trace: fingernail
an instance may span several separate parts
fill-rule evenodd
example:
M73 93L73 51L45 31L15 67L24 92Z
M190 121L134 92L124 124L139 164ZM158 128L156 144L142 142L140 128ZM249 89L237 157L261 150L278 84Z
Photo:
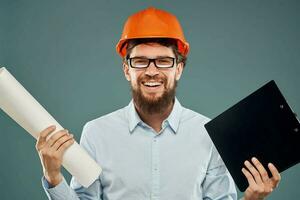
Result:
M268 163L268 166L271 167L274 165L272 163Z

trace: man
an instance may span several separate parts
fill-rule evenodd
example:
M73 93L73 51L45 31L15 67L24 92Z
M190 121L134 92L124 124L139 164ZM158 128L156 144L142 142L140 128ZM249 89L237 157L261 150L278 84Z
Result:
M175 95L176 86L184 69L189 46L185 39L179 23L175 16L167 12L150 7L129 17L125 25L121 39L117 45L117 51L123 59L123 69L125 77L130 83L133 100L126 107L104 116L88 122L84 127L81 139L81 144L87 151L101 166L103 170L99 178L88 188L82 187L73 177L69 187L60 172L63 153L74 141L73 136L66 130L59 131L46 142L46 138L56 127L50 127L41 132L36 147L41 159L44 173L43 184L49 199L68 199L139 200L149 199L174 200L227 199L237 199L237 195L233 181L215 148L203 125L210 120L202 115L181 106ZM273 176L269 177L265 169L256 158L252 158L251 162L245 160L245 166L242 170L250 185L245 192L244 200L264 199L277 185L280 180L280 175L277 170L271 163L268 167Z

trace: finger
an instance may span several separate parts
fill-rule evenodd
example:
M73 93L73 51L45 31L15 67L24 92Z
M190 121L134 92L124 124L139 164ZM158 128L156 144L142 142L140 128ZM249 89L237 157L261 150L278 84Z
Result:
M272 178L274 185L272 186L277 187L281 179L281 176L279 172L275 166L271 163L269 163L268 166L269 170L270 169L272 176L271 180Z
M55 141L55 142L52 147L55 151L59 149L60 146L70 139L74 138L73 137L73 134L66 134L62 136L62 137Z
M263 165L261 164L257 158L253 157L251 160L254 165L259 172L261 177L264 182L268 181L269 179L268 173L267 172Z
M70 139L65 142L58 148L57 152L62 154L65 150L71 146L75 141L72 137L71 139Z
M246 160L244 163L247 168L254 178L256 183L260 185L264 184L263 183L260 175L256 168L248 161Z
M44 146L44 144L46 141L47 136L55 130L57 128L53 125L51 126L50 126L45 129L39 134L36 145L36 149L38 149L38 151L43 144Z
M49 140L47 142L50 147L52 147L57 140L62 137L69 134L68 131L69 130L61 130L55 133L55 134L51 136Z
M242 167L242 172L245 176L247 179L249 186L255 186L256 184L256 183L252 175L247 169L243 168Z

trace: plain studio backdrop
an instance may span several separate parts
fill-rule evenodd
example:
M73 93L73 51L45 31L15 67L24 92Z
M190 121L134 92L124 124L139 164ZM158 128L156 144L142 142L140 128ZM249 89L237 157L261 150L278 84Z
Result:
M127 1L89 0L61 0L57 1L19 0L0 0L0 65L6 67L23 85L63 126L71 131L79 142L83 125L88 121L118 109L128 104L131 97L129 86L122 72L121 58L115 53L115 46L120 37L124 22L129 15L142 9L152 6L167 10L175 14L181 22L187 39L191 46L187 64L179 84L177 95L183 105L207 116L213 118L273 78L295 112L300 113L300 95L299 91L300 77L300 0L260 0L244 1L234 0L226 1L176 0L170 1L164 0L143 2L138 0ZM41 183L42 170L39 158L35 148L35 140L1 110L0 115L0 198L4 200L17 199L46 199ZM282 173L282 180L278 189L269 197L273 200L298 199L300 195L300 164ZM70 181L70 175L64 171L66 178Z

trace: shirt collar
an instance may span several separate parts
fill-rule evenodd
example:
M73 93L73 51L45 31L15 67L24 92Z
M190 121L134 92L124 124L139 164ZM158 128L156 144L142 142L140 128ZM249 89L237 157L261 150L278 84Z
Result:
M165 122L162 123L166 123L170 126L174 133L176 133L177 132L180 121L181 111L182 113L182 107L180 103L175 96L175 101L171 112L167 119L163 121ZM129 130L131 134L139 123L140 124L142 121L139 116L136 110L134 104L132 99L127 107L128 118L129 124Z
M170 126L174 133L176 133L177 132L180 121L182 109L182 107L180 103L175 96L175 100L172 111L171 112L167 119L165 120Z
M134 105L133 100L131 100L127 108L129 124L129 130L131 134L133 131L140 122L142 122L142 121L139 116L136 110Z

